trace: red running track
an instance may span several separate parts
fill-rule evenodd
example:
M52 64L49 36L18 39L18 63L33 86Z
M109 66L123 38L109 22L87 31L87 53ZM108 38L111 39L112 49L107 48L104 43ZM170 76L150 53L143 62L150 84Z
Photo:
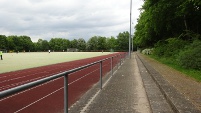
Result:
M63 94L64 78L62 77L57 79L56 79L46 83L13 95L6 98L0 99L0 112L3 113L49 113L64 112L64 98ZM43 78L68 70L82 66L93 62L117 55L118 56L113 58L113 68L120 60L120 54L125 55L125 53L117 53L113 54L107 55L97 57L74 61L45 66L41 67L23 70L7 73L0 74L0 91L2 91L11 88ZM69 93L68 98L69 102L68 106L70 106L74 103L88 90L96 83L99 81L100 66L97 64L92 66L76 72L69 75L68 85L69 87L68 91ZM109 60L103 61L103 75L110 71L111 67L111 59L107 59ZM126 56L121 56L124 57Z

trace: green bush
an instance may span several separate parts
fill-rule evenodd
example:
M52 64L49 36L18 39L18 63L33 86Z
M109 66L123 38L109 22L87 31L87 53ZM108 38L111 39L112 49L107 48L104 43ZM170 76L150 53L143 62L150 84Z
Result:
M175 57L179 52L180 50L184 48L187 43L187 42L181 39L175 38L170 38L164 41L160 41L155 44L154 55L158 56L159 57L170 57L175 58Z
M186 44L187 46L187 42L181 39L175 38L170 38L166 40L168 42L166 47L166 51L164 55L166 57L170 57L175 58L181 49L182 50L185 46Z
M165 41L158 41L155 45L153 53L155 56L160 57L164 56L164 54L166 50L166 45Z
M200 70L201 68L201 42L200 40L196 40L191 44L186 46L184 50L180 51L179 55L178 53L178 59L177 57L178 62L181 66L185 68L196 69Z

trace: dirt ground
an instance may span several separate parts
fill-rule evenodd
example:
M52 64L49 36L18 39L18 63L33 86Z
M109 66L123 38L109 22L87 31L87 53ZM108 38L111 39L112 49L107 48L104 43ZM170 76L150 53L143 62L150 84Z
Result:
M201 110L201 83L196 81L195 79L188 77L184 74L178 71L159 62L147 56L141 54L137 54L141 56L145 59L146 63L147 62L157 71L172 85L183 95L184 95L186 99L190 101L200 110Z

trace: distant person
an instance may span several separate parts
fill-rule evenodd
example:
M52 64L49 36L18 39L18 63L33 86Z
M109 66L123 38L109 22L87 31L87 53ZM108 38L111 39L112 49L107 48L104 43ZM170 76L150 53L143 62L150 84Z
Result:
M50 53L50 50L47 51Z
M0 53L1 60L3 60L3 55L2 57L3 53L1 50Z

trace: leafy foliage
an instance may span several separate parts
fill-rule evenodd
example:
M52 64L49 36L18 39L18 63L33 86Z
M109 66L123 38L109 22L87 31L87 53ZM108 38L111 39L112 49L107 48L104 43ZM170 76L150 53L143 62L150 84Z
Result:
M194 40L193 43L188 42L190 41L185 41L181 39L175 38L171 38L164 41L159 41L155 46L154 51L154 55L161 59L165 58L168 62L172 62L174 64L176 63L182 67L190 69L195 69L200 70L201 68L201 41L197 39Z
M119 33L119 35L117 37L117 50L128 50L129 48L129 32L127 31L128 32Z
M183 67L187 68L196 69L201 69L201 45L200 41L201 39L201 21L200 16L201 18L201 1L199 0L146 0L143 5L141 9L141 14L138 20L138 24L135 27L136 31L135 32L135 38L134 40L137 45L143 48L154 47L154 55L158 58L162 59L166 59L166 61L178 64Z
M69 48L75 48L81 51L103 51L101 50L107 51L114 50L123 51L127 51L128 49L129 33L127 32L119 33L117 39L113 37L108 38L101 36L94 36L90 38L87 42L82 38L70 40L61 38L51 38L50 41L40 39L39 38L37 42L32 42L30 37L28 36L18 36L12 35L7 37L4 35L0 35L0 49L5 49L9 51L15 52L20 51L18 52L27 51L46 51L50 50L55 51L64 51L68 49Z
M77 48L78 43L77 39L72 39L74 40L70 41L70 47L73 48Z
M154 44L161 40L165 40L171 37L177 37L187 31L191 31L196 33L201 34L201 18L200 20L201 14L201 2L198 0L150 0L146 0L143 5L141 9L141 14L138 20L138 24L135 27L136 31L135 32L135 43L139 46L147 47L154 46ZM191 39L191 37L182 37L187 40Z
M0 35L0 49L6 49L7 45L7 43L6 36L4 35Z
M8 36L7 38L6 36L7 47L6 45L5 49L17 51L28 51L33 49L33 42L32 42L30 37L28 36Z
M84 39L83 38L79 38L77 41L77 49L81 50L85 50L86 48L86 43Z
M161 56L166 57L176 57L175 55L181 50L183 49L188 42L181 39L175 38L168 38L170 39L166 39L165 41L159 41L159 42L155 44L154 54L161 57Z
M90 38L87 43L87 50L97 50L97 46L98 38L97 36L93 36L95 37Z
M185 47L185 50L181 51L180 52L178 56L178 61L181 66L185 68L191 68L201 70L201 41L199 40L195 40L193 43Z
M115 38L113 37L109 37L111 38L107 38L106 41L106 46L107 50L111 50L112 49L113 50L117 48L117 42Z

